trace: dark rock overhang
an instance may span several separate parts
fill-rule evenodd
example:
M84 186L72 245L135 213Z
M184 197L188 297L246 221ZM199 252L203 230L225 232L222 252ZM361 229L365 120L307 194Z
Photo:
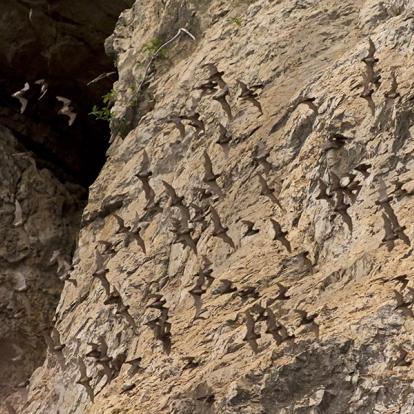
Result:
M88 86L88 82L103 73L113 71L113 62L105 55L104 40L110 35L121 12L133 4L133 0L98 0L91 2L80 0L3 0L0 4L0 117L0 123L18 133L26 147L55 165L60 176L64 177L68 176L86 186L92 182L98 173L104 161L109 135L108 123L104 121L97 121L88 114L94 104L100 104L104 94L111 90L114 77L105 78ZM70 98L78 115L72 127L68 125L68 118L57 113L61 105L56 99L56 95ZM21 115L19 101L10 95L23 87L26 81L32 86L27 94L28 102L27 109ZM42 99L38 100L40 86L33 83L40 79L45 79L48 84L48 91Z

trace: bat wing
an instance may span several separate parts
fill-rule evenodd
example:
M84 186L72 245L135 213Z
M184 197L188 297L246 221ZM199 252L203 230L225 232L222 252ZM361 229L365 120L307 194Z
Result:
M207 176L214 176L212 164L211 160L206 150L203 154L204 158L204 168Z
M147 200L148 204L150 204L154 201L155 195L153 188L152 188L147 180L143 180L142 182L146 200Z
M280 224L275 220L271 218L270 220L272 224L273 228L274 231L276 236L278 236L282 233L282 229Z
M15 216L14 220L13 225L17 227L23 224L23 215L22 208L20 203L16 198L15 203Z
M223 240L223 241L229 245L235 250L235 245L233 241L230 236L226 233L223 233L218 236Z
M178 198L178 197L174 188L167 182L163 180L162 181L162 182L165 188L167 194L171 199L175 199Z
M81 357L78 357L77 363L78 361L78 367L80 372L81 378L87 377L86 365L85 364Z
M143 154L143 158L141 164L141 171L148 171L150 167L150 160L148 155L145 149L144 148Z
M266 192L270 189L269 188L266 181L265 180L262 176L261 174L257 174L259 181L259 182L262 192Z
M107 344L104 337L102 335L98 337L99 343L99 348L102 355L107 356L108 348Z
M376 52L376 48L374 43L370 37L368 40L369 44L368 57L373 58Z
M216 210L213 206L210 206L210 212L214 227L215 232L219 231L223 229L220 218Z

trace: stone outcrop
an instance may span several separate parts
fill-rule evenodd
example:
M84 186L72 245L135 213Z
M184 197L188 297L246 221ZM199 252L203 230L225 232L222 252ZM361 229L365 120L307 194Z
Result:
M91 188L83 215L72 274L78 285L65 283L54 320L64 346L65 369L60 368L55 353L48 352L44 363L31 377L25 404L9 399L23 413L230 413L396 413L407 414L413 412L412 369L413 329L412 243L414 228L411 212L414 191L413 160L413 1L339 0L173 1L137 2L122 14L105 48L116 61L120 79L114 85L117 98L111 122L112 140L105 165ZM207 62L216 64L230 90L227 98L233 117L229 120L217 100L195 88L208 79ZM186 210L167 193L164 181L172 185L191 213L190 230L179 235L176 225ZM194 119L184 121L184 134L165 118L172 114L190 116L197 110L206 130ZM249 100L241 99L238 79L255 91L264 114ZM183 27L197 38L183 34L169 44L147 70L151 55ZM85 362L93 394L80 384L79 359ZM213 235L215 210L227 232L227 241ZM207 155L211 160L218 187L204 179ZM231 138L228 147L217 144L221 122ZM373 64L374 75L363 99L363 76ZM209 260L212 271L201 285L196 275ZM91 353L91 343L100 344L105 339L109 363L102 362L102 346ZM368 55L369 37L375 45L375 64L361 61ZM245 219L252 222L257 230L246 235ZM142 358L136 370L126 362ZM109 299L102 273L111 287ZM145 246L135 237L138 227ZM189 233L195 243L187 245ZM199 188L212 189L212 196Z

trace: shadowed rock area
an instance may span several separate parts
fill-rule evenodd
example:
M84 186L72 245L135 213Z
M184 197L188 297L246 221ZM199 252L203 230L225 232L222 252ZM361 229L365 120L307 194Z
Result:
M6 403L19 413L112 414L160 413L177 414L333 414L410 414L414 411L413 373L414 321L413 208L414 199L413 0L265 0L160 1L138 2L122 13L112 34L105 42L106 53L117 63L118 79L113 86L116 98L111 120L111 141L105 164L90 188L72 260L56 311L45 332L46 359L26 384L9 395ZM0 345L7 355L17 355L2 341ZM161 45L174 37L160 52Z
M87 83L103 73L113 71L113 64L110 58L105 55L103 45L105 38L110 35L121 11L132 4L132 0L101 0L92 2L64 0L41 0L37 1L3 0L0 5L0 124L6 126L18 134L28 147L42 158L46 158L57 166L56 170L72 177L84 185L89 185L96 177L104 161L104 154L108 144L109 133L106 122L98 121L88 115L93 105L102 103L102 96L112 88L113 76L87 86ZM56 100L56 96L62 96L71 100L78 115L75 123L69 128L66 117L58 114L61 104ZM25 95L29 100L26 111L21 115L19 101L10 95L24 87L25 82L29 83L31 88ZM48 91L42 99L38 100L40 86L34 83L42 78L48 83Z
M73 252L79 226L81 210L84 205L85 191L80 185L59 181L48 168L22 146L11 132L4 127L0 127L0 133L1 213L0 228L2 239L0 246L0 258L2 269L0 277L0 345L2 357L0 361L0 396L2 400L7 395L14 392L14 387L19 386L23 392L26 383L34 370L41 364L45 357L44 329L50 325L63 285L57 274L57 260L51 261L55 251L60 252L60 258L69 264ZM68 269L60 269L61 273Z
M86 187L94 180L104 162L109 136L108 122L97 122L87 115L94 103L101 103L101 95L112 88L113 79L107 78L88 87L86 84L100 74L113 70L113 61L104 54L104 40L112 31L120 12L131 5L131 1L99 1L91 3L82 1L5 1L0 3L0 174L1 178L0 257L2 270L0 276L0 399L3 403L7 396L18 391L15 398L24 402L28 380L35 369L44 362L46 345L44 334L49 331L62 288L70 270L82 213L87 197ZM64 96L71 99L78 114L74 124L69 126L67 117L57 114L61 106L55 96ZM31 87L24 95L27 100L27 106L22 114L19 100L10 96L23 87L27 81ZM40 100L41 86L35 82L43 78L49 87Z

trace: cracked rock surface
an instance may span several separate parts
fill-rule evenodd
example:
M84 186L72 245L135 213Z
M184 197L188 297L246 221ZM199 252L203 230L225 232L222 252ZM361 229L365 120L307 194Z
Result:
M91 188L84 212L71 276L78 284L66 283L53 319L64 347L65 369L57 363L57 353L48 351L44 364L34 372L27 387L27 401L11 401L24 414L55 413L247 413L251 414L326 413L411 413L414 409L413 375L414 275L412 255L414 191L413 96L413 1L331 0L184 1L137 2L122 14L105 48L116 60L120 79L115 85L117 101L113 109L112 140L104 167ZM206 63L215 63L228 87L232 120L228 119L219 102L196 88L210 77ZM381 80L370 83L371 94L361 97L370 37L376 48L374 70ZM183 34L169 45L143 78L154 45L171 38L183 27L197 38ZM171 115L191 117L197 110L206 131L191 126L187 118L184 134L165 118ZM111 374L109 379L102 362L102 347L95 358L88 343L100 343L105 338ZM255 91L264 114L249 100L241 99L238 79ZM79 357L85 363L94 401L80 383ZM232 243L214 236L214 208ZM190 220L188 233L174 234L174 227L185 214L188 205ZM197 284L197 274L209 259L211 283ZM218 188L205 178L206 153L211 160ZM218 144L221 122L231 137L228 147ZM183 201L171 200L163 181L172 185ZM257 231L247 236L244 220L252 221ZM195 249L182 241L188 234L193 238ZM126 362L142 358L136 370ZM110 282L109 296L102 279ZM224 290L222 280L232 281ZM201 308L195 310L201 292ZM393 92L393 74L398 85ZM134 237L139 233L145 246ZM211 196L199 188L213 190Z

